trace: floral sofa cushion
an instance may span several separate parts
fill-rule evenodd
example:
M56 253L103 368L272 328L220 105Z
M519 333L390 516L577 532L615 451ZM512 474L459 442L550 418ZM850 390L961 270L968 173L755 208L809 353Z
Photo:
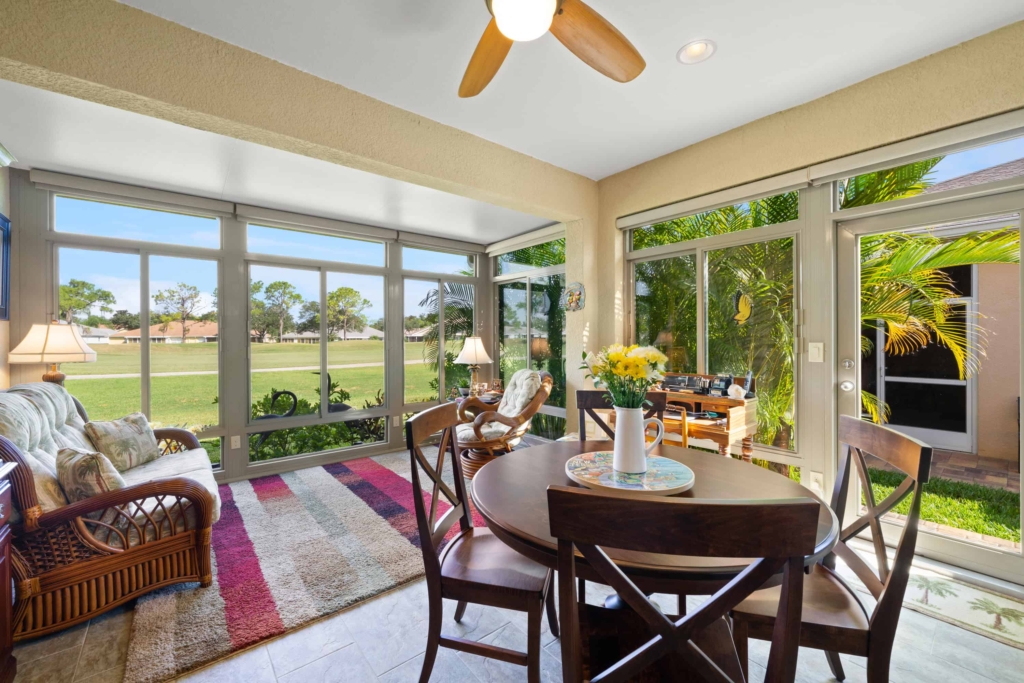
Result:
M110 459L116 469L122 472L160 458L160 450L152 428L143 413L134 413L118 420L102 422L88 422L84 427L96 448Z
M81 448L91 451L96 450L84 429L84 422L79 415L72 398L62 386L46 383L20 384L0 393L0 434L10 440L18 449L33 474L37 498L43 512L53 511L68 502L59 484L57 476L57 455L62 448ZM13 521L20 521L20 511L15 509Z
M69 503L87 499L97 495L126 487L125 481L106 456L99 452L76 448L64 448L58 453L57 462L58 480Z

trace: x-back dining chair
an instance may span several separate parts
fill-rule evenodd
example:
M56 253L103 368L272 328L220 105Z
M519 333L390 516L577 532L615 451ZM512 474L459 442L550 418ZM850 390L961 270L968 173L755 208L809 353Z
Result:
M424 683L429 680L439 646L526 666L530 683L539 681L541 620L546 604L550 630L557 638L559 630L555 612L552 571L512 550L487 529L473 526L460 459L456 457L452 440L455 427L459 422L458 405L450 402L421 412L406 422L407 443L410 449L412 484L421 549L424 561L429 604L428 642L420 679ZM528 647L525 653L463 639L441 635L444 598L458 601L454 620L460 622L469 603L528 612ZM436 461L430 462L423 449L424 443L439 431L441 435ZM449 453L454 474L451 488L443 479L444 460ZM424 499L420 473L421 468L432 486L428 509ZM457 523L459 532L445 544L445 537ZM442 510L444 500L450 507Z
M609 391L598 389L591 390L576 390L576 397L577 407L579 414L579 425L578 438L582 441L587 441L586 418L589 416L604 435L598 434L598 438L614 439L614 429L597 410L613 410ZM646 394L647 405L644 414L645 419L653 417L664 420L668 394L665 392L653 391Z
M765 501L723 501L674 498L612 497L584 489L552 486L547 489L551 534L558 539L559 598L562 623L563 683L576 683L583 680L582 656L575 589L576 550L647 624L653 638L590 680L594 683L615 683L628 680L672 652L681 657L693 671L709 681L732 681L693 640L697 633L728 614L730 610L782 570L783 576L778 612L765 681L769 683L791 682L795 679L804 559L815 551L819 502L806 498ZM723 588L689 615L674 619L663 614L610 559L601 546L634 551L703 557L756 558Z
M841 416L838 439L845 445L831 502L842 529L837 547L804 578L804 600L801 646L824 650L835 679L842 681L845 677L838 653L867 657L867 683L888 682L891 654L917 541L923 484L929 479L932 449L921 442L890 429L848 416ZM771 638L775 606L779 601L778 589L765 589L754 594L733 611L734 632L742 663L746 666L746 641L748 637L764 640ZM876 502L871 488L865 454L871 454L908 475L898 488L881 502ZM888 560L880 518L908 496L912 499L892 566ZM845 562L878 601L870 615L852 590L835 571L836 556ZM851 471L857 469L866 502L866 512L843 529L843 520L849 496ZM877 574L848 544L849 540L870 528L878 570Z

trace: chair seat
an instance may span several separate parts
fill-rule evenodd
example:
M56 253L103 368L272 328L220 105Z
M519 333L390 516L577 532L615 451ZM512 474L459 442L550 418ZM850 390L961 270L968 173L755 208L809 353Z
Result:
M487 528L474 527L456 537L445 550L441 563L442 583L470 584L501 588L507 593L535 596L541 596L548 579L549 569L529 559L507 546Z
M801 628L801 645L813 648L831 650L853 655L867 656L869 620L866 610L852 590L830 570L817 564L811 574L804 576ZM781 586L756 591L733 610L733 617L750 625L750 637L761 639L770 639L778 608Z
M503 438L510 431L510 427L498 422L491 422L481 425L481 432L484 441L491 441ZM459 424L456 428L457 437L459 441L467 444L480 441L477 437L472 423Z

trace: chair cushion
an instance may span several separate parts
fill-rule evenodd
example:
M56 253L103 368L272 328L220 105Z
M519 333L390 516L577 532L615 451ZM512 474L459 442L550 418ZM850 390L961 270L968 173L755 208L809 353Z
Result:
M817 564L811 573L804 576L802 612L801 643L811 647L819 647L824 642L845 642L848 647L835 649L852 654L866 655L869 616L855 593L835 573ZM735 618L768 628L774 624L782 588L778 586L754 592L733 610Z
M58 481L56 459L61 448L69 447L96 450L84 430L84 422L79 415L70 394L60 385L40 382L18 385L0 392L0 434L10 440L19 450L26 464L32 472L38 502L43 512L49 512L68 503ZM12 522L21 521L20 511L16 508L12 514Z
M474 527L456 537L446 548L441 559L441 573L444 581L502 587L511 592L540 595L543 591L549 574L549 569L513 550L499 539L486 527Z
M504 416L513 418L521 414L540 389L542 384L540 372L528 369L522 369L513 374L507 384L503 395L496 412Z
M481 426L481 433L486 441L497 439L507 434L510 428L509 426L496 422L490 422ZM462 443L469 443L479 441L474 430L472 423L465 423L457 425L456 430L458 440Z
M77 448L64 448L57 455L57 469L59 482L69 503L87 499L93 496L126 487L125 481L103 453Z
M120 419L107 422L89 422L84 429L91 439L96 449L107 456L118 471L122 472L160 458L160 450L152 428L144 414L135 413Z
M219 519L221 504L218 485L214 477L208 454L204 449L192 449L184 452L167 454L144 464L121 473L127 486L130 486L159 479L181 477L192 479L208 490L213 498L213 522Z

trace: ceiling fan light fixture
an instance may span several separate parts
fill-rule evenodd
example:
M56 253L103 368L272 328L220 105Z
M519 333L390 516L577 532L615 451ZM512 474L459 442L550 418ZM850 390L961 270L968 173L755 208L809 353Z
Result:
M522 42L535 40L543 35L550 29L557 6L557 0L491 0L491 8L499 30L503 35L512 40Z
M690 42L683 46L677 53L677 60L683 64L695 64L708 60L716 51L716 45L713 41L705 39L698 39Z

